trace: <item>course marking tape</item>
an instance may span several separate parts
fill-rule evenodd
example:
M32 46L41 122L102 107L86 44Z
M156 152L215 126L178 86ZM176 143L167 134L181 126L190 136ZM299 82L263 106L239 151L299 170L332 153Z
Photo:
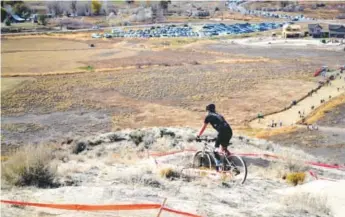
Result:
M112 205L93 205L71 204L51 204L39 203L23 202L19 201L1 200L2 204L3 203L22 206L30 206L47 208L60 209L66 210L87 211L108 211L131 210L142 210L157 209L161 209L165 211L191 217L201 217L201 216L181 211L176 210L162 206L162 204L134 204Z

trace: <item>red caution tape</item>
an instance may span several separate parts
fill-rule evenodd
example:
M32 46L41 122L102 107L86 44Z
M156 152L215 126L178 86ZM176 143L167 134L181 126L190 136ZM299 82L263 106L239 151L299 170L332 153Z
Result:
M138 210L153 209L157 209L161 207L161 205L159 204L136 204L114 205L91 205L69 204L49 204L37 203L23 202L17 201L1 200L2 203L4 203L23 206L28 206L41 207L57 209L71 210L84 211L106 211L113 210L111 211L118 210Z
M335 181L335 182L339 180L332 179L321 177L320 177L314 172L310 170L309 173L309 174L317 180L324 180L331 181Z
M191 217L203 217L201 216L185 212L183 212L175 210L165 207L161 208L165 211L178 214Z
M265 154L247 153L232 153L232 154L240 156L255 157L271 158L278 159L283 159L285 158L276 155L270 154ZM312 162L307 161L306 164L315 166L327 168L332 169L339 169L341 170L345 169L345 166L337 165L333 165L324 163ZM198 150L190 149L186 149L188 150L177 151L171 152L157 153L153 153L149 155L159 157L163 156L172 155L178 153L196 151Z
M305 162L308 164L315 166L323 167L327 168L336 169L344 169L345 167L345 166L337 165L332 165L323 163L311 162Z

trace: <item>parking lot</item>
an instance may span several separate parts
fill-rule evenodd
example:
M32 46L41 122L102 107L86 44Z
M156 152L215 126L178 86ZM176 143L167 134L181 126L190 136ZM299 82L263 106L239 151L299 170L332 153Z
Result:
M153 38L176 37L207 37L212 36L231 35L248 33L265 31L280 28L282 27L284 23L265 22L254 24L246 23L226 24L222 23L218 24L206 24L198 28L187 24L181 25L174 25L152 26L148 28L133 30L125 30L121 28L112 29L110 33L99 34L97 33L92 34L92 38L110 38L114 37L135 38Z

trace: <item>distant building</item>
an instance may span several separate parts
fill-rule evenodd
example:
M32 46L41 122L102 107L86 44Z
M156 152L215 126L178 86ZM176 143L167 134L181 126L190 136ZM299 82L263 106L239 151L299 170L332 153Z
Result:
M282 34L284 38L295 37L300 37L302 36L301 27L299 25L291 24L285 24L283 27Z
M322 37L322 26L318 24L308 24L308 31L309 35L310 35L314 38L318 38Z
M343 25L336 25L330 24L329 27L329 37L340 38L345 38L345 26Z

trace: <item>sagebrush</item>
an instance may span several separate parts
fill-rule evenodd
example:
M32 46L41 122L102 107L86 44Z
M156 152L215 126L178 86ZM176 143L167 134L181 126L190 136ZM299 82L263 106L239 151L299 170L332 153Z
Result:
M56 176L56 168L52 165L52 161L54 158L52 151L49 147L41 145L33 146L35 145L28 145L20 148L15 151L9 156L7 161L2 162L1 168L1 172L2 178L7 184L15 186L36 186L42 188L53 187L57 185L54 180Z

